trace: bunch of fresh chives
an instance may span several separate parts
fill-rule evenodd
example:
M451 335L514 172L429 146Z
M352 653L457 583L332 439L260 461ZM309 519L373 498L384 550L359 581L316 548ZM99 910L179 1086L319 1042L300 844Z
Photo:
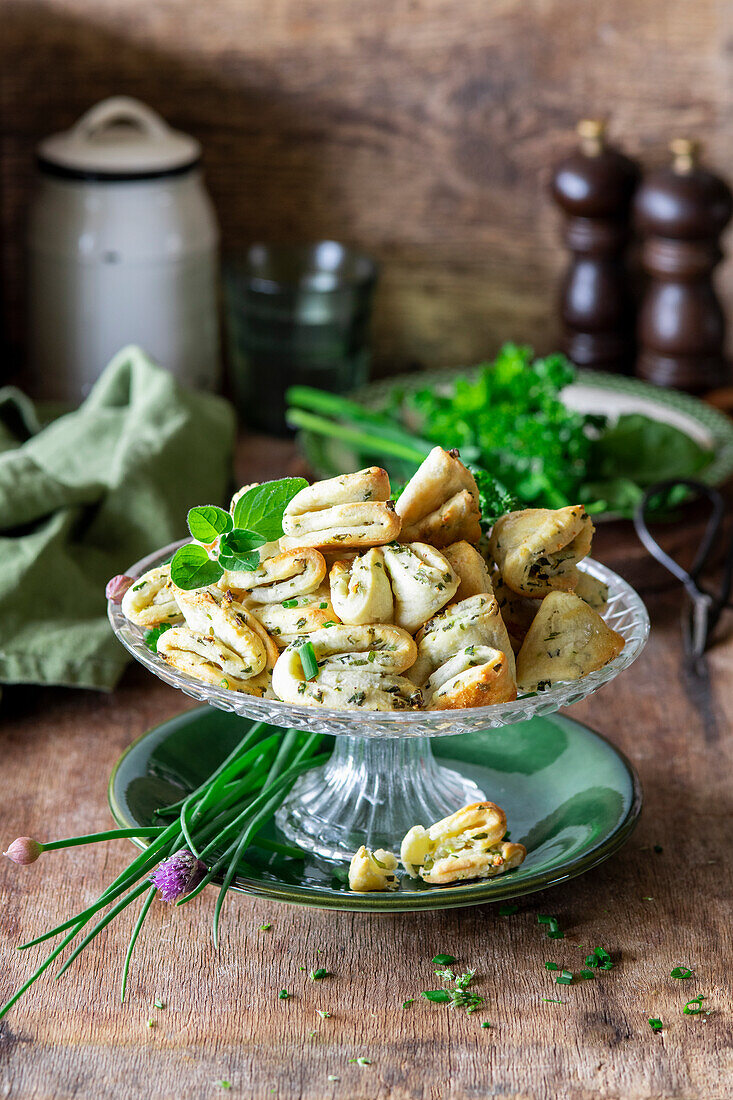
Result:
M18 864L33 863L42 852L127 837L149 840L149 844L92 904L55 928L20 946L22 950L67 933L20 989L0 1009L0 1019L88 925L97 918L56 974L59 978L83 950L122 911L145 894L129 943L122 971L121 998L124 1002L131 957L146 916L158 889L164 900L184 904L197 895L216 875L223 875L213 919L213 938L216 946L223 902L245 851L253 846L293 858L302 858L302 851L258 836L261 829L272 817L299 775L327 760L329 753L315 755L323 735L292 730L282 731L263 723L251 724L240 741L219 767L195 791L177 803L155 811L161 823L147 828L118 829L43 843L24 837L13 842L5 854Z

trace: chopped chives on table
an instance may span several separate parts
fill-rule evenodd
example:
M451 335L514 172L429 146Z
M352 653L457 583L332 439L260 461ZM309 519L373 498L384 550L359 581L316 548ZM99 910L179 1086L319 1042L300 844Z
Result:
M686 1003L683 1009L683 1013L686 1015L695 1015L703 1013L702 1002L706 997L699 995Z
M482 1028L485 1029L491 1028L491 1023L487 1021L483 1021L481 1025Z
M649 1025L653 1031L657 1032L662 1030L663 1025L661 1020L658 1018L649 1018L648 1021Z
M317 968L319 969L312 970L309 975L311 980L320 980L329 976L329 972L324 968Z
M318 665L312 643L308 641L301 646L299 651L304 675L307 681L313 680L318 675Z
M288 999L290 995L289 994L286 989L281 989L278 994L278 998L284 1000Z
M559 1003L561 1004L566 1003L560 999L543 997L542 1000L549 1003Z
M561 969L559 965L553 962L545 961L544 965L547 970L552 971L556 971Z
M414 1002L414 998L410 998L402 1002L402 1008L405 1009L412 1005Z
M556 984L566 985L570 985L573 980L573 976L572 972L564 969L556 976Z
M439 954L434 956L431 963L438 965L448 965L453 963L457 961L455 957L449 954Z
M591 979L595 976L593 970L587 969L581 969L579 972L580 977L584 979Z
M678 966L673 968L670 976L676 979L686 979L692 976L693 971L689 968L685 966Z

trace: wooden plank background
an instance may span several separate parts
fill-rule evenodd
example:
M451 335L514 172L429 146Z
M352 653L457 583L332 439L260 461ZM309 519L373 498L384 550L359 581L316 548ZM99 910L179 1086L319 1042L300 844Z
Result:
M0 164L4 333L15 363L22 362L23 330L24 230L36 140L70 124L91 104L112 93L138 95L204 143L207 180L219 212L226 250L237 251L253 240L334 237L365 247L384 265L374 325L379 370L473 362L510 337L548 348L555 339L553 300L562 257L557 241L558 219L544 191L549 165L573 143L573 125L582 114L606 114L627 148L651 165L662 161L669 138L689 134L704 140L711 163L733 174L733 12L729 0L368 0L2 0ZM733 305L733 263L720 275L726 302Z

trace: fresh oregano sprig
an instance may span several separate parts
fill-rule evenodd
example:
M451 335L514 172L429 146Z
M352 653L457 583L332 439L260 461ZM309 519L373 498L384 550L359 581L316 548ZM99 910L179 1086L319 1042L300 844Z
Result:
M231 513L212 504L192 508L188 514L188 528L195 542L186 544L177 550L171 562L171 578L180 589L191 590L215 584L226 571L253 571L259 564L259 547L283 535L282 518L288 504L308 483L302 478L284 478L253 486L237 498Z

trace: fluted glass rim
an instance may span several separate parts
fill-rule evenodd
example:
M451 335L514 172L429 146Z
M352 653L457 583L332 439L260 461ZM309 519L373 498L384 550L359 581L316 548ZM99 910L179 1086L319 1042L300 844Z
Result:
M443 711L357 712L290 704L276 699L263 699L204 683L169 666L145 645L145 630L126 619L118 603L108 601L108 617L116 636L134 658L160 679L195 699L246 718L285 728L314 729L325 734L391 737L444 736L457 735L484 728L494 728L551 713L585 698L616 677L636 660L646 644L650 627L647 610L639 594L616 573L588 557L578 567L609 586L609 601L602 617L625 638L625 647L621 654L602 668L578 680L558 683L545 691L522 696L513 702L493 704L485 707ZM167 562L178 547L191 540L184 539L149 554L126 570L126 575L136 579L149 570Z

